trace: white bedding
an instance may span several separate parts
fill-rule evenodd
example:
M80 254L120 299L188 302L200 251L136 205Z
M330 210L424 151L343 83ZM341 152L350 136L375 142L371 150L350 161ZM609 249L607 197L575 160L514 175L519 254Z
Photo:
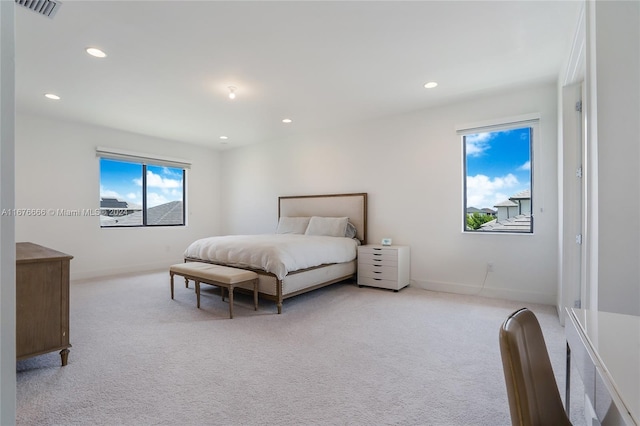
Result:
M357 240L344 237L314 236L294 234L263 234L259 235L235 235L204 238L194 242L185 250L184 257L202 260L233 266L260 269L272 273L282 280L289 272L327 264L348 262L354 260L357 254Z

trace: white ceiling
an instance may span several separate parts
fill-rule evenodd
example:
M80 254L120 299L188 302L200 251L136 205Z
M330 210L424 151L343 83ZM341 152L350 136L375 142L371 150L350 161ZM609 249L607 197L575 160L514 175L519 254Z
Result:
M64 1L53 20L16 5L16 106L18 113L36 114L99 125L179 141L200 144L219 149L281 139L288 136L413 111L493 90L506 89L536 81L555 80L568 53L581 5L579 1L260 1ZM84 53L87 46L103 49L109 56L99 60ZM228 100L228 86L237 86L237 99ZM440 84L436 89L425 90L424 83L434 80ZM49 91L63 98L54 102L43 97ZM282 124L282 118L292 118L293 124ZM229 136L225 145L218 137Z

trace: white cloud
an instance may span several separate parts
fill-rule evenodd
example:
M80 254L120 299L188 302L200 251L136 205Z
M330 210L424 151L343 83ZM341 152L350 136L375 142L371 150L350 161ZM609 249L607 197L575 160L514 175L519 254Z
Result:
M127 198L130 199L134 200L138 198L138 195L134 193L129 193L128 195L127 193Z
M485 175L478 174L477 176L467 176L467 207L486 208L484 207L492 208L496 204L507 199L510 195L515 187L519 184L517 177L512 174L508 174L502 177L497 177L491 178Z
M490 148L489 142L495 135L489 132L484 132L465 136L466 150L466 155L476 157L481 155Z
M527 171L531 169L531 165L530 161L528 161L526 162L518 168L518 170L522 170Z
M147 171L147 187L152 187L165 189L178 188L182 188L182 183L180 180L168 178L162 176L154 173L151 171Z
M483 133L471 134L466 136L465 140L468 142L475 143L489 141L493 136L491 132L481 132Z
M153 192L147 192L147 207L152 207L167 203L168 201L163 195Z
M100 186L100 197L115 198L122 199L121 195L117 192L112 190L106 189L104 187Z
M174 176L178 178L179 180L183 177L182 169L175 169L177 168L172 169L166 166L162 168L162 172L164 176Z

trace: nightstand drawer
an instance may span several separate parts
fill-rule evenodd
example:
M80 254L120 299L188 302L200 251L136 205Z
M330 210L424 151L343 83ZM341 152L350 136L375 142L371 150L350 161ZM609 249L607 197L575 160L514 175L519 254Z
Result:
M398 277L398 268L395 266L382 266L362 264L360 262L358 270L358 275L364 277L383 279L397 281Z
M377 259L382 259L388 261L397 261L398 255L398 251L395 249L380 248L376 247L360 246L358 249L358 255L364 258Z
M398 262L397 261L397 257L392 259L389 255L386 257L360 253L358 257L358 261L360 265L374 265L389 266L393 266L397 267Z
M397 280L391 280L379 279L367 277L362 277L358 276L358 284L361 285L381 288L397 290L400 288Z

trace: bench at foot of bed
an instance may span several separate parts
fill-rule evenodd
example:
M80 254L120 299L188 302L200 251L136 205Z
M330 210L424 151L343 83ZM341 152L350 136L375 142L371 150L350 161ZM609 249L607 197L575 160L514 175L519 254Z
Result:
M204 283L217 286L221 288L222 297L224 301L224 290L226 289L229 294L229 316L233 319L233 291L236 286L250 282L253 284L254 306L255 311L258 307L258 275L254 272L225 266L194 262L187 262L170 266L170 274L171 298L174 299L174 275L179 275L184 277L187 282L190 279L195 282L197 299L197 308L200 308L200 283Z

